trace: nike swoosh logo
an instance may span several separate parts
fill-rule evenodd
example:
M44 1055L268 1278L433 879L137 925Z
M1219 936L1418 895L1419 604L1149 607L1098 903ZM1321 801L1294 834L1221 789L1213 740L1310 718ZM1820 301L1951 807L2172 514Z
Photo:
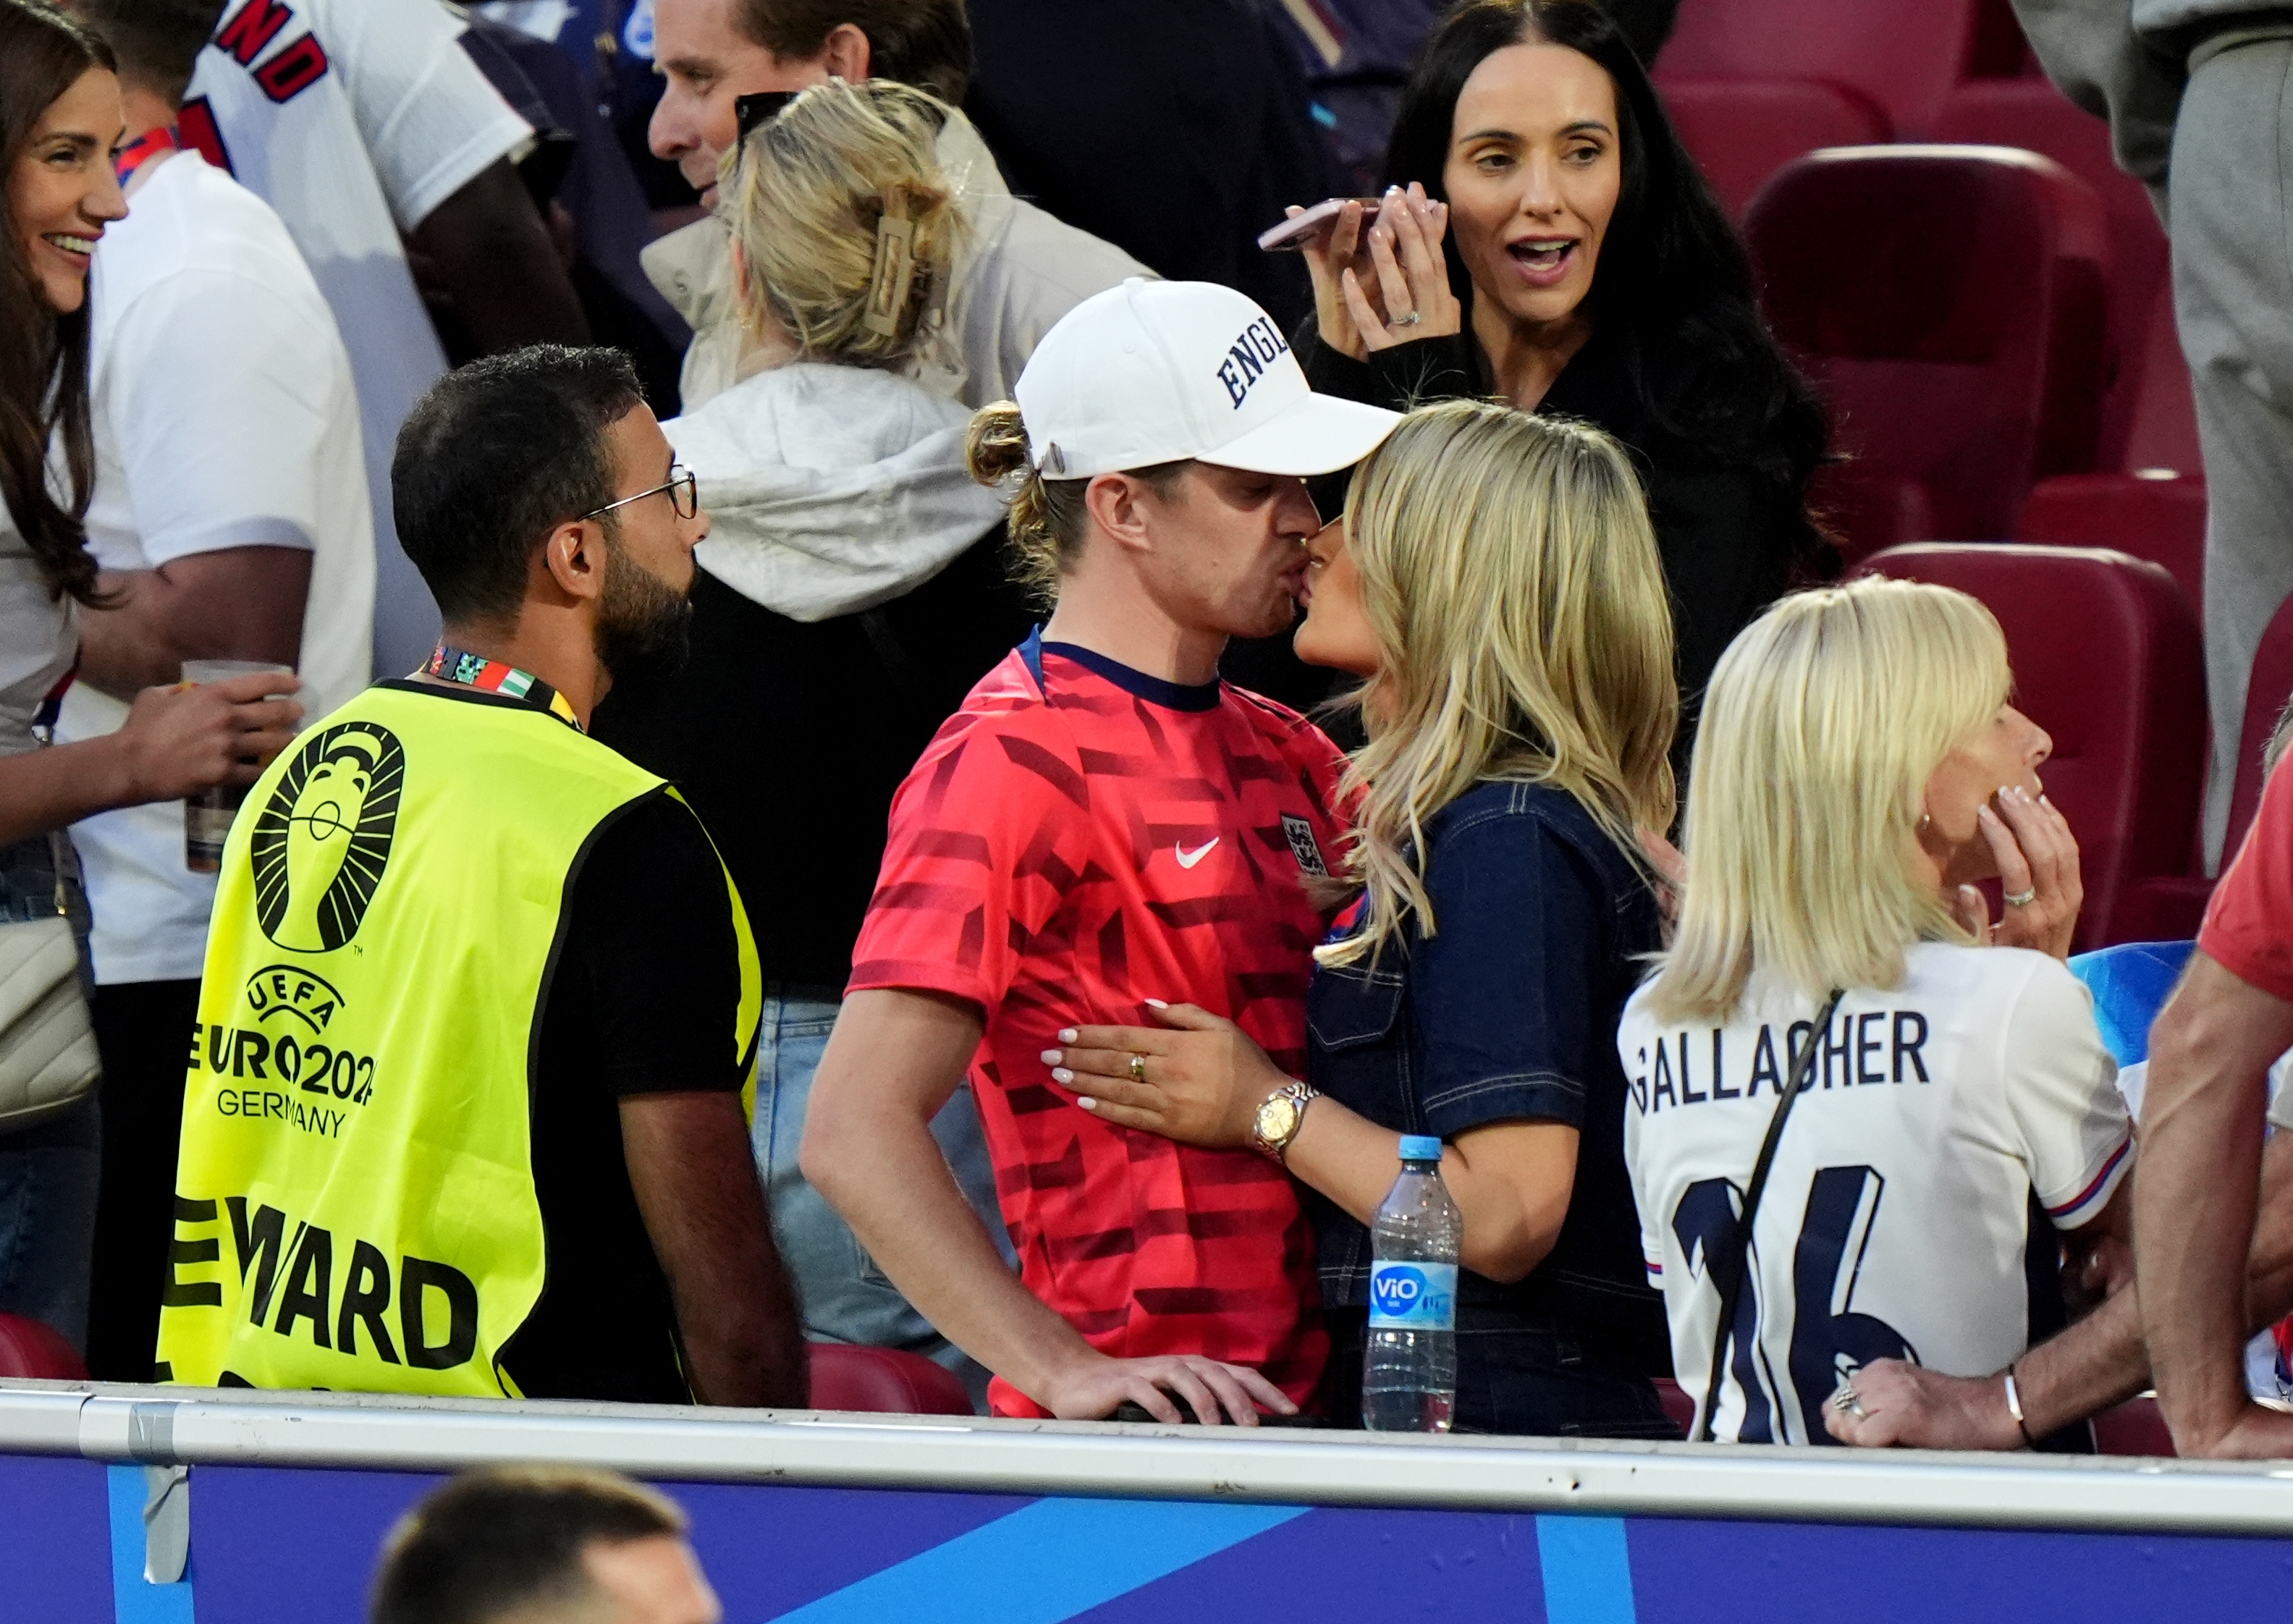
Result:
M1174 853L1179 866L1184 869L1191 870L1219 844L1221 837L1215 837L1190 853L1180 845L1174 844Z

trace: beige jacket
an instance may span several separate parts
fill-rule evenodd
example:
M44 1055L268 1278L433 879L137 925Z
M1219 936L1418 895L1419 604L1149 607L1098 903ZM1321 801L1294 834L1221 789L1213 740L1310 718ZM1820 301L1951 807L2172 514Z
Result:
M955 112L936 143L936 156L963 204L969 228L955 255L952 275L925 319L943 325L949 341L930 345L908 372L929 391L974 408L1009 397L1019 373L1044 333L1078 303L1131 278L1155 274L1112 246L1011 195L975 125ZM651 244L640 256L648 278L694 330L681 376L682 408L688 414L743 377L743 339L738 318L728 234L712 217L696 222Z

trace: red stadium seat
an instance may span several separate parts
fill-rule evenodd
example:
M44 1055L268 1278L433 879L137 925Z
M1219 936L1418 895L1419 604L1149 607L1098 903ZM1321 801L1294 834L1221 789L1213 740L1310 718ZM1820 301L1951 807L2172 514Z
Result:
M2238 851L2256 814L2265 781L2262 755L2279 716L2293 695L2293 601L2289 601L2273 616L2260 642L2249 680L2224 847L2224 863ZM2147 879L2134 888L2120 909L2119 940L2186 941L2196 936L2215 882L2204 877L2203 853L2194 849L2187 877Z
M1746 227L1772 327L1824 390L1848 464L1831 472L1817 498L1830 509L1850 561L1885 545L1932 538L1988 540L2008 536L2036 478L2093 465L2106 256L2101 206L2090 190L2050 159L1998 148L1894 146L1824 149L1793 163L1768 182L1752 203Z
M1667 1416L1685 1438L1696 1423L1696 1402L1675 1380L1671 1378L1657 1378L1654 1384Z
M2010 75L2019 71L2026 47L2010 12L1998 0L1685 0L1657 65L1667 75L1700 78L1804 79L1826 81L1858 90L1884 109L1897 130L1924 139L1946 97L1964 79L1993 74Z
M2202 561L2206 513L2203 480L2155 468L2142 474L2106 473L2057 476L2039 482L2024 507L2015 538L2032 544L2110 548L2158 563L2173 575L2202 622Z
M975 1410L962 1381L948 1369L920 1355L898 1350L815 1342L809 1345L809 1397L813 1408L827 1410L936 1415L969 1415Z
M89 1374L82 1360L62 1336L41 1321L13 1315L0 1314L0 1378L39 1379L85 1380Z
M1657 85L1681 138L1730 216L1739 220L1760 185L1793 159L1819 148L1885 143L1894 133L1884 109L1850 86L1808 80L1705 79L1665 76Z
M2280 715L2293 698L2293 599L2279 608L2262 636L2252 669L2240 737L2240 752L2228 818L2225 858L2237 851L2257 810L2265 781L2261 755Z
M2152 352L2148 342L2151 322L2161 314L2159 295L2167 279L2169 250L2165 232L2145 187L2117 167L2106 122L2075 107L2045 79L2006 79L1963 84L1947 100L1932 132L1937 141L2013 147L2038 152L2057 162L2092 188L2104 208L2109 245L2108 312L2103 398L2094 466L2106 471L2126 467L2127 443ZM2177 346L2164 358L2174 368L2181 365ZM2171 322L2170 303L2161 313Z
M2200 476L2203 468L2190 374L2180 346L2170 275L2156 289L2155 306L2145 330L2145 348L2139 381L2135 390L2121 466L2129 472L2161 469Z
M2097 1452L2108 1456L2174 1458L2177 1453L2170 1432L2153 1397L2141 1396L2094 1416L2093 1423Z
M2170 576L2159 565L2106 550L1996 544L1900 546L1868 561L1872 572L1956 587L1982 601L1997 618L2006 638L2016 688L2014 703L2051 733L2055 753L2042 772L2050 798L2070 821L2080 844L2086 898L2076 945L2086 949L2134 939L2115 917L2122 899L2146 878L2185 875L2195 836L2208 737L2200 648L2196 617Z

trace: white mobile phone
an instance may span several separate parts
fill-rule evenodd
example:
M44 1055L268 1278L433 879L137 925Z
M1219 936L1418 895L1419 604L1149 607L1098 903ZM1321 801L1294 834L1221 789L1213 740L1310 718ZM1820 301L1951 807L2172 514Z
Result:
M1301 251L1310 244L1325 238L1333 230L1341 212L1348 203L1358 204L1362 210L1362 226L1365 230L1376 221L1381 208L1382 198L1333 198L1313 206L1260 234L1257 242L1261 250L1270 252Z

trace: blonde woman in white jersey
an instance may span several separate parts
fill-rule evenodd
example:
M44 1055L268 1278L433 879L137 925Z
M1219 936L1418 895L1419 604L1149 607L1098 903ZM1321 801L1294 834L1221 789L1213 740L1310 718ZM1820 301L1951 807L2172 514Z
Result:
M1931 585L1869 579L1782 600L1736 638L1719 663L1705 704L1686 817L1686 871L1673 944L1625 1010L1617 1039L1630 1088L1625 1134L1650 1280L1664 1289L1679 1380L1702 1406L1746 1190L1797 1055L1804 1069L1755 1216L1711 1429L1720 1440L1826 1444L1825 1405L1862 1413L1854 1372L1882 1357L2005 1381L2018 1355L2061 1324L2058 1235L2078 1278L2091 1278L2124 1255L2132 1134L2086 990L2063 964L2080 897L2075 845L2038 777L2052 741L2013 707L2005 641L1989 612L1969 596ZM1973 882L1995 876L2009 905L1995 931Z

